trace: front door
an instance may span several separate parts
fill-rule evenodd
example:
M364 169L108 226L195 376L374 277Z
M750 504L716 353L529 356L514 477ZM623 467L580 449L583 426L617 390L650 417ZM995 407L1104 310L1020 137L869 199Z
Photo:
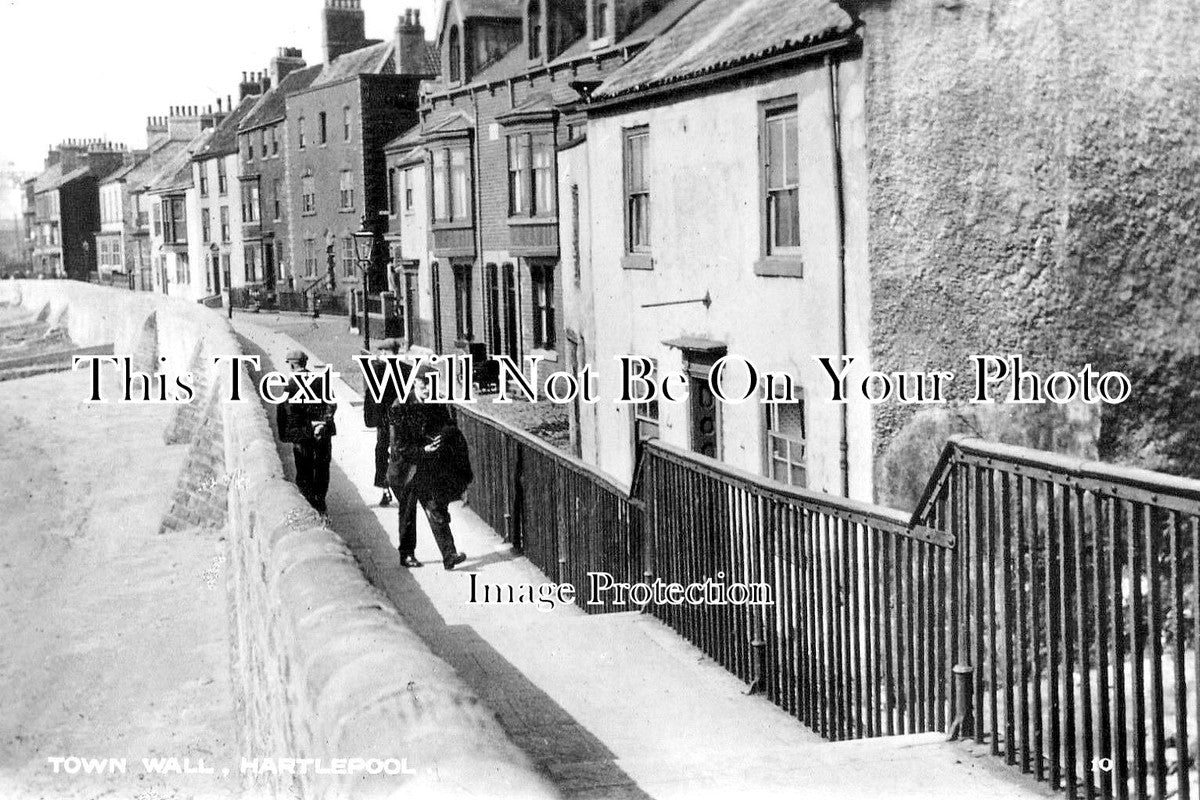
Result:
M505 336L507 347L506 353L514 363L520 364L520 356L518 320L518 300L515 267L512 263L504 265L505 328Z
M215 294L220 294L222 291L222 284L220 264L220 255L213 255L211 259L212 284Z
M717 403L706 376L689 375L689 385L691 412L691 450L714 459L719 457L719 436Z

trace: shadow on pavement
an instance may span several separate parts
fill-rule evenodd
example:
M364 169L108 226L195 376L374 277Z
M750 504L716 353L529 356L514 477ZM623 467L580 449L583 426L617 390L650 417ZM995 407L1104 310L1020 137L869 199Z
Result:
M354 552L369 580L389 597L413 629L438 657L449 663L494 713L508 735L570 800L606 799L614 800L646 800L650 797L616 764L614 753L502 656L469 625L449 626L409 571L399 566L398 554L387 532L372 510L364 505L359 492L336 462L332 465L328 507L333 526ZM472 569L517 558L508 550L471 559L463 568ZM246 353L261 357L263 370L275 369L268 355L251 341L239 336ZM278 447L288 475L293 474L290 447Z

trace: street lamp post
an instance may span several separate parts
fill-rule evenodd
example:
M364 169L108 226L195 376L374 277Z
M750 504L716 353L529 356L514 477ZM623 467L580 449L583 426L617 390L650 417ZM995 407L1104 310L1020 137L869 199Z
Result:
M354 245L357 269L361 272L362 284L362 326L364 341L364 350L370 352L370 320L368 304L369 277L375 254L375 233L368 224L368 218L364 216L359 230L354 233ZM365 248L366 255L362 254Z

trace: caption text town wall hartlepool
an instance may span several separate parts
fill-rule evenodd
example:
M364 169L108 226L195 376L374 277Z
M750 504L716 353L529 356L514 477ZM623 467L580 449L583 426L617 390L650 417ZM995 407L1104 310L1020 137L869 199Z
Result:
M858 401L915 405L943 404L962 398L973 404L1064 404L1072 402L1118 405L1132 396L1132 383L1126 374L1115 371L1100 372L1089 363L1076 371L1060 370L1045 374L1026 369L1022 355L974 355L970 357L970 390L950 396L958 374L947 370L883 372L855 370L856 357L814 356L828 382L825 400L835 403ZM187 404L196 398L193 374L158 371L151 375L133 370L133 356L75 356L74 367L89 366L92 376L90 402ZM578 401L591 404L599 401L598 378L590 364L575 374L559 370L542 379L540 368L541 356L527 356L524 372L508 357L499 355L499 388L493 403L512 403L517 396L530 402L571 403ZM709 370L707 381L715 397L724 403L738 404L755 399L764 404L798 403L801 393L792 374L760 371L750 360L732 355L721 358ZM620 404L639 404L656 401L681 404L689 399L689 377L681 373L656 373L650 359L638 356L620 356L620 391L611 401ZM328 367L297 375L272 371L261 374L255 389L263 401L273 406L286 402L289 380L300 387L292 402L333 402L332 383L340 374ZM477 404L478 400L472 380L474 362L469 355L417 357L414 365L446 366L446 373L432 372L432 402ZM369 368L371 356L357 356L365 388L378 402L390 385L403 400L412 393L418 370L402 373L398 358L390 358L382 377ZM227 364L230 371L228 402L243 402L247 393L242 380L242 367L261 368L258 356L215 356L215 365ZM102 379L106 365L124 380L122 392L115 398L104 393Z

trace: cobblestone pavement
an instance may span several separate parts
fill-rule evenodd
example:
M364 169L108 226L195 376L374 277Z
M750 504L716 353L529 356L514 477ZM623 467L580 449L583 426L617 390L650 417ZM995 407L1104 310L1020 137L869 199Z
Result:
M549 774L567 798L706 798L710 797L885 798L1019 798L1056 796L1004 767L1000 760L945 743L940 734L829 744L763 698L744 695L746 686L654 619L637 613L592 617L570 605L541 613L533 605L470 605L471 575L489 583L536 584L548 580L462 504L452 506L454 534L469 559L457 572L442 571L428 527L420 519L418 556L427 566L409 571L398 567L396 510L378 507L379 491L372 484L374 432L363 427L358 396L344 383L335 387L339 400L335 461L329 503L332 526L349 542L369 578L386 593L435 652L451 664L495 713L510 736ZM294 340L241 316L234 319L239 331L279 363ZM322 357L319 342L309 350Z

